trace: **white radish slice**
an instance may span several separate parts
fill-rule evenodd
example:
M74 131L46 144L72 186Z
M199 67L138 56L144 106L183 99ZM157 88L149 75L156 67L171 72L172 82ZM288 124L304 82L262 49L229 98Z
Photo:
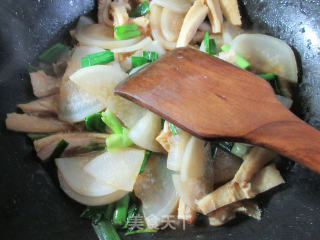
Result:
M130 129L143 117L147 110L138 105L126 99L119 96L113 95L108 99L107 104L107 108L119 118L124 124L124 125Z
M166 156L164 155L152 153L149 160L147 165L144 171L138 178L134 187L134 191L136 195L142 202L143 212L148 228L156 228L160 224L163 219L170 215L176 210L179 198L175 190L172 180L170 171L166 167Z
M289 45L285 42L277 38L262 34L241 34L234 39L233 43L233 47L235 51L248 60L251 64L253 68L262 73L266 73L269 72L277 74L281 78L285 79L292 82L297 82L298 78L298 73L296 60L293 52Z
M180 171L181 168L181 164L185 150L187 144L190 138L190 134L180 129L179 128L177 135L174 135L170 137L170 149L168 154L167 165L168 169L175 171Z
M160 22L163 8L161 6L154 4L152 6L151 4L150 15L150 24L152 35L154 40L158 41L165 49L169 49L170 50L175 48L176 47L176 43L174 42L167 41L164 37L162 33L161 27L161 23Z
M144 158L145 152L144 150L135 149L131 148L124 148L126 149L115 150L111 152L106 152L98 156L87 164L84 169L88 173L95 178L101 182L119 190L132 191L135 182L138 175Z
M105 109L105 104L95 97L89 94L85 91L81 89L72 81L68 80L69 81L63 81L60 90L60 96L59 101L58 114L59 118L65 121L72 122L79 122L84 120L87 115L99 112Z
M137 51L144 48L145 47L152 43L152 39L149 37L147 37L140 41L135 44L129 46L117 48L112 49L113 52L116 53L128 53Z
M109 96L111 96L113 90L118 83L125 79L129 75L122 71L121 66L109 65L96 65L93 66L82 68L70 76L70 80L74 82L75 84L88 93L98 98L102 101L107 101Z
M162 150L161 146L160 145L155 139L159 134L161 130L161 118L157 115L149 111L147 111L147 112L144 117L143 117L138 121L134 127L130 129L128 136L136 145L145 149L155 152L161 152Z
M223 28L222 37L224 41L224 43L228 44L232 44L232 40L237 36L245 32L244 31L244 30L237 26L235 26L228 22L224 22L223 24Z
M181 165L181 169L180 173L181 179L182 181L186 181L191 178L200 178L204 176L206 169L205 171L206 164L209 160L211 157L211 153L209 144L202 140L193 136L192 135L185 148L185 149Z
M125 47L133 45L140 41L143 38L140 36L125 40L116 40L114 39L114 35L113 28L100 24L95 24L91 25L85 25L78 28L75 34L75 38L79 41L80 44L90 46L100 47L106 49L111 49Z
M97 52L106 51L102 48L86 46L75 47L71 58L68 63L67 68L64 74L63 79L68 80L69 76L81 68L81 59L86 56L90 54L97 53Z
M164 8L162 12L161 19L161 29L164 37L169 41L173 42L177 40L179 35L184 18L185 14L183 13L178 13L166 8Z
M72 189L76 192L82 195L92 197L99 197L103 196L110 195L110 199L113 200L111 195L115 193L120 190L118 190L111 187L98 181L93 177L84 171L84 166L89 162L96 157L97 154L90 154L83 156L79 157L75 157L57 158L55 161L57 167L63 178L68 185Z
M212 188L209 188L208 184L201 179L191 178L186 181L182 181L180 175L175 173L172 177L175 189L180 198L184 201L187 206L194 210L198 211L198 207L196 204L196 200L198 200L205 196L207 194L213 189L213 185L212 184Z
M186 13L189 9L191 6L191 1L185 0L154 0L151 2L151 6L156 5L158 5L176 12L179 13Z
M128 192L122 191L117 191L110 197L109 195L98 197L90 197L82 195L76 192L67 184L62 176L62 175L58 170L58 177L60 184L61 189L72 199L78 202L87 206L100 206L108 204L118 200L122 198Z

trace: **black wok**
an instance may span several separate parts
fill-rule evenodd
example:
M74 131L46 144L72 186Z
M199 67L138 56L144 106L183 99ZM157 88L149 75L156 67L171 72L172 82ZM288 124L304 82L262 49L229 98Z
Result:
M90 0L0 0L0 113L1 117L0 148L0 239L7 240L31 239L36 240L69 240L73 239L82 240L96 239L89 222L78 217L84 207L77 204L64 195L58 187L53 164L42 165L36 156L30 141L22 134L5 131L4 123L5 113L16 111L16 104L29 101L33 98L26 66L34 60L39 53L51 44L61 39L67 41L67 32L79 15L94 11L94 2ZM126 239L260 239L320 239L320 176L297 164L292 163L282 171L287 184L280 186L275 190L258 197L259 205L263 207L263 216L260 222L244 217L239 218L222 227L205 227L204 223L182 231L172 230L149 235L134 235ZM297 91L295 112L316 128L320 129L320 13L320 0L242 0L241 5L246 27L256 27L269 34L285 40L293 47L300 63L301 82Z

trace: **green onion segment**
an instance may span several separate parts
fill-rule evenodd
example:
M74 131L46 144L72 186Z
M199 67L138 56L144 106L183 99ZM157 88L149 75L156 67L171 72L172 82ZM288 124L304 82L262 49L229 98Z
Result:
M92 54L87 55L81 59L81 68L87 67L90 66L107 64L108 63L114 61L114 53L109 50L105 50L107 51L104 51Z
M95 131L105 133L106 131L106 125L102 119L102 113L93 113L95 114L91 114L85 117L85 120L84 120L86 128L88 131L93 132Z
M59 158L67 147L68 147L69 143L64 140L61 140L57 145L49 158L50 159L52 159Z
M137 24L126 24L128 25L123 25L117 26L114 28L115 38L118 40L123 40L135 37L141 35L141 33L139 29Z
M63 53L68 50L69 50L70 47L65 45L61 43L56 43L56 44L47 49L41 53L38 57L38 59L42 62L48 63L49 64L55 62L61 55Z
M251 65L247 60L237 53L236 54L236 65L241 68L244 69L245 69L251 66ZM228 44L224 44L221 48L221 49L223 52L227 51L231 49L231 46Z
M205 51L209 54L213 56L215 56L217 54L217 50L215 40L213 38L209 38L209 34L210 33L206 32L204 38Z
M149 4L147 1L144 1L140 3L135 9L130 12L129 16L132 17L138 17L143 16L148 13L150 9Z

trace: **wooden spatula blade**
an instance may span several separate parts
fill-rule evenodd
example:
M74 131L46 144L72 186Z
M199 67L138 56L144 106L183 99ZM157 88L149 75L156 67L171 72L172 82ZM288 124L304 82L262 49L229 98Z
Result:
M274 119L274 112L282 107L278 100L274 98L273 90L267 82L250 73L238 68L219 59L190 48L180 48L170 52L154 63L132 76L125 82L115 89L115 93L120 95L146 107L174 124L199 137L206 138L215 138L220 137L236 139L249 131ZM280 121L288 115L280 112L276 120ZM261 114L256 110L262 108L266 109Z

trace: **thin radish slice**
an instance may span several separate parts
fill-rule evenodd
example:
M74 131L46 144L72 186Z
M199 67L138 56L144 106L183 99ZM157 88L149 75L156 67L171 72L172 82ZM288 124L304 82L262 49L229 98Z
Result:
M165 8L169 9L178 13L185 13L188 11L192 4L191 5L191 1L185 0L154 0L151 2L151 6L156 5L158 5Z
M145 152L144 150L129 148L125 149L115 150L111 152L106 152L98 156L87 164L84 168L87 173L94 177L102 183L109 185L116 189L128 191L132 191L134 185L137 177L139 173L142 162L144 158Z

